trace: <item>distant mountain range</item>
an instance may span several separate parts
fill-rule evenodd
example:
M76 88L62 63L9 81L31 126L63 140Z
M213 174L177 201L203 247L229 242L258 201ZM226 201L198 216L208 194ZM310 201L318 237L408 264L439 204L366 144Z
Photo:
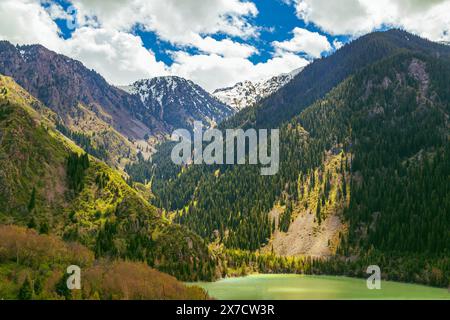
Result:
M138 81L129 86L121 88L134 96L137 96L143 104L158 120L163 122L173 128L192 128L194 121L200 121L209 126L215 125L219 122L233 114L234 110L211 95L199 86L191 81L175 76L168 76L166 77L159 77Z
M231 87L214 90L213 94L217 99L230 106L237 111L239 111L248 107L255 105L265 98L273 94L288 83L304 69L300 68L288 73L272 77L269 79L255 82L249 81L240 82Z

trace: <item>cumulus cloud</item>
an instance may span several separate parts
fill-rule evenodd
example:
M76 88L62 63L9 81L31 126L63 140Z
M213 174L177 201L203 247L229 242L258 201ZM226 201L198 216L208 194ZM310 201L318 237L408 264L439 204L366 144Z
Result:
M126 31L130 31L136 24L146 30L155 32L163 40L179 44L191 44L192 34L214 34L219 32L234 36L246 37L256 35L257 29L248 22L248 18L256 16L259 12L253 2L237 0L210 0L206 1L190 0L111 0L107 1L99 0L72 0L73 4L77 8L81 22L92 21L93 16L101 27Z
M333 42L333 48L336 50L338 50L344 46L344 43L336 39Z
M132 31L135 27L154 32L163 40L176 45L194 47L204 53L209 53L230 57L248 57L257 52L254 47L236 42L229 39L217 40L208 35L219 33L240 37L248 37L257 36L258 29L250 24L247 19L258 14L256 6L251 2L246 2L239 0L210 0L206 1L188 0L114 0L110 1L90 0L72 0L77 11L80 25L84 25L128 32Z
M45 9L40 5L39 1L27 0L2 0L0 3L0 39L22 44L34 44L39 43L53 50L58 50L62 45L62 41L59 36L59 29Z
M295 28L293 31L293 38L289 40L281 42L275 41L271 44L278 50L285 51L295 53L305 53L310 56L314 58L320 57L323 52L330 51L332 48L327 38L324 36L316 32L312 32L306 29L300 28Z
M63 7L60 5L56 3L51 2L50 0L42 1L42 2L45 6L45 8L52 20L60 19L65 20L67 20L71 18L69 13L65 11Z
M182 52L178 52L174 54L175 63L171 67L171 72L194 81L209 91L216 89L233 85L237 82L248 80L261 80L282 73L286 73L306 65L310 62L309 61L294 54L290 53L285 53L276 56L265 62L254 64L247 59L224 57L215 54L207 55L191 55Z
M195 33L190 40L191 45L197 48L205 53L209 53L221 55L227 57L238 57L247 58L258 52L256 48L252 46L235 42L229 39L224 39L219 41L209 36L203 38Z
M347 34L357 36L371 31L386 25L388 26L399 27L436 41L450 39L450 34L449 30L450 26L450 0L379 0L375 1L371 0L342 0L338 1L318 0L292 0L295 4L298 17L308 22L314 23L326 32L335 35Z
M157 62L154 53L144 47L140 37L127 33L108 29L84 27L76 30L73 34L71 38L67 40L61 52L69 56L81 61L90 68L94 69L101 74L110 82L117 85L124 85L129 84L139 79L165 75L168 74L165 64L161 62Z

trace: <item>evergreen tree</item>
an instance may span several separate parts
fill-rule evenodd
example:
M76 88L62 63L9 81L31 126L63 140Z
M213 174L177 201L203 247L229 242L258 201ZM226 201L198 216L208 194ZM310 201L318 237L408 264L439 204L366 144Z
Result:
M18 296L19 300L31 300L33 297L33 291L31 281L27 275L19 291Z
M30 212L35 208L36 202L36 189L37 188L33 187L31 195L28 206L28 211Z

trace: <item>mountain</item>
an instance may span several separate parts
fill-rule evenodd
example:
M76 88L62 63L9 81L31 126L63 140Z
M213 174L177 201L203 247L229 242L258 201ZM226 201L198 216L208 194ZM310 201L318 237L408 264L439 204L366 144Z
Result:
M222 103L199 86L189 80L174 76L167 76L137 81L130 86L121 88L139 98L143 104L158 120L170 125L173 129L182 128L193 128L193 121L200 121L209 126L215 125L224 119L232 115L235 112L230 107Z
M340 49L332 55L317 60L305 67L303 71L290 82L275 93L257 105L244 110L224 123L223 127L255 126L262 128L278 127L284 122L288 121L318 99L322 98L333 88L350 75L376 62L405 50L427 54L442 58L450 56L450 47L430 41L400 30L393 29L385 32L375 32L361 37Z
M448 85L450 77L449 48L424 40L402 31L393 31L366 35L327 58L314 62L288 84L258 106L245 109L223 124L225 128L244 119L248 125L276 124L280 131L280 170L276 176L260 176L260 167L252 165L217 166L199 165L176 169L167 166L164 158L152 163L154 203L177 214L175 220L193 230L210 242L219 242L228 250L228 263L245 269L257 265L256 271L273 272L306 272L355 276L363 276L366 265L375 264L382 266L383 278L408 282L416 282L445 287L450 283L449 236L450 190L448 185L450 152L450 93ZM277 267L255 254L258 250L269 253L318 257L304 261L298 266L278 260ZM271 117L260 115L272 110ZM242 118L243 113L254 117ZM300 88L310 88L306 93Z
M292 80L297 75L301 72L303 68L294 70L290 73L278 75L266 80L259 81L255 82L249 81L240 82L232 87L214 90L213 94L217 99L230 106L235 110L239 111L248 107L253 106L269 96L273 94Z
M157 209L149 204L138 191L127 184L118 171L109 167L104 163L84 153L75 143L59 132L54 121L58 116L8 77L0 76L0 168L0 224L12 224L31 227L44 234L50 233L61 237L65 240L79 242L95 252L97 257L105 257L144 261L155 268L171 274L182 280L211 279L215 277L215 264L205 243L197 235L183 227L172 223ZM192 271L194 265L200 268Z
M166 132L166 126L154 117L149 110L144 107L138 98L110 85L97 73L84 67L82 63L51 51L40 45L22 46L14 46L8 42L0 41L0 74L12 77L21 86L55 112L59 117L61 126L73 135L82 134L83 138L91 140L93 146L99 149L105 149L105 161L113 165L120 165L121 159L135 159L139 148L145 150L149 147L144 138L148 136L157 136Z

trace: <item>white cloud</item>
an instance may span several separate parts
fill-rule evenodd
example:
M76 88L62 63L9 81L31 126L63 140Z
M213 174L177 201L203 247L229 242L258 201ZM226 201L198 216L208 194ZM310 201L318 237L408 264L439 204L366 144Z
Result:
M65 20L70 19L70 14L64 10L64 8L60 5L56 3L51 2L50 0L45 0L47 1L42 1L46 6L46 10L50 16L52 20L60 19Z
M331 34L337 35L341 34L358 35L370 32L385 25L403 28L407 30L436 41L450 39L450 0L379 0L375 1L371 0L342 0L338 1L318 0L292 0L295 4L298 17L306 21L314 23L324 31Z
M278 50L285 51L295 53L305 53L310 56L316 58L320 57L323 52L330 51L332 48L327 38L324 36L316 32L312 32L306 29L300 28L295 28L293 31L293 37L291 40L283 41L284 42L275 41L271 44Z
M119 84L128 84L138 79L167 74L166 67L162 62L157 62L153 53L144 47L141 38L131 34L114 30L98 29L86 27L76 30L68 41L60 37L59 29L53 19L66 17L62 8L54 4L45 9L40 4L39 0L2 0L0 4L0 39L8 40L15 44L41 44L50 49L81 61L88 67L94 69L104 76L110 83Z
M292 53L283 53L283 55L276 56L265 62L254 64L247 59L239 58L222 57L214 54L208 55L191 55L182 52L174 53L175 62L170 69L172 73L192 80L211 92L215 89L233 85L237 82L248 80L259 80L267 78L277 74L290 72L295 69L306 65L310 62Z
M124 85L132 83L138 79L154 77L168 74L164 63L156 61L155 55L150 51L144 48L141 38L131 34L119 31L103 29L97 29L84 27L75 31L70 39L66 41L62 53L81 61L88 67L94 69L101 74L110 82L117 85Z
M22 44L34 44L39 43L53 50L59 50L63 42L58 35L59 30L57 26L46 11L40 6L39 1L27 0L2 0L0 3L0 39Z
M101 27L125 31L129 31L137 24L147 30L156 32L164 40L179 44L192 44L192 35L214 34L219 32L234 36L254 36L258 31L246 19L259 13L253 2L237 0L210 0L206 1L190 0L112 0L108 1L98 0L72 0L73 3L79 11L79 17L96 17Z
M338 50L344 46L344 43L336 39L333 42L333 48L336 50Z
M95 21L94 25L107 29L129 32L135 27L154 32L162 39L176 45L194 47L205 53L210 53L230 57L248 57L257 52L254 47L227 39L217 40L209 36L218 32L233 36L245 37L256 36L258 32L246 19L257 15L258 11L253 3L239 0L210 0L206 1L188 0L114 0L110 1L90 0L73 0L73 3L78 10L78 15L81 24L92 26L92 22Z
M192 35L191 45L206 53L218 54L227 57L238 57L247 58L254 54L258 52L256 48L252 46L235 42L229 39L224 39L219 41L209 36L204 38L198 35Z

